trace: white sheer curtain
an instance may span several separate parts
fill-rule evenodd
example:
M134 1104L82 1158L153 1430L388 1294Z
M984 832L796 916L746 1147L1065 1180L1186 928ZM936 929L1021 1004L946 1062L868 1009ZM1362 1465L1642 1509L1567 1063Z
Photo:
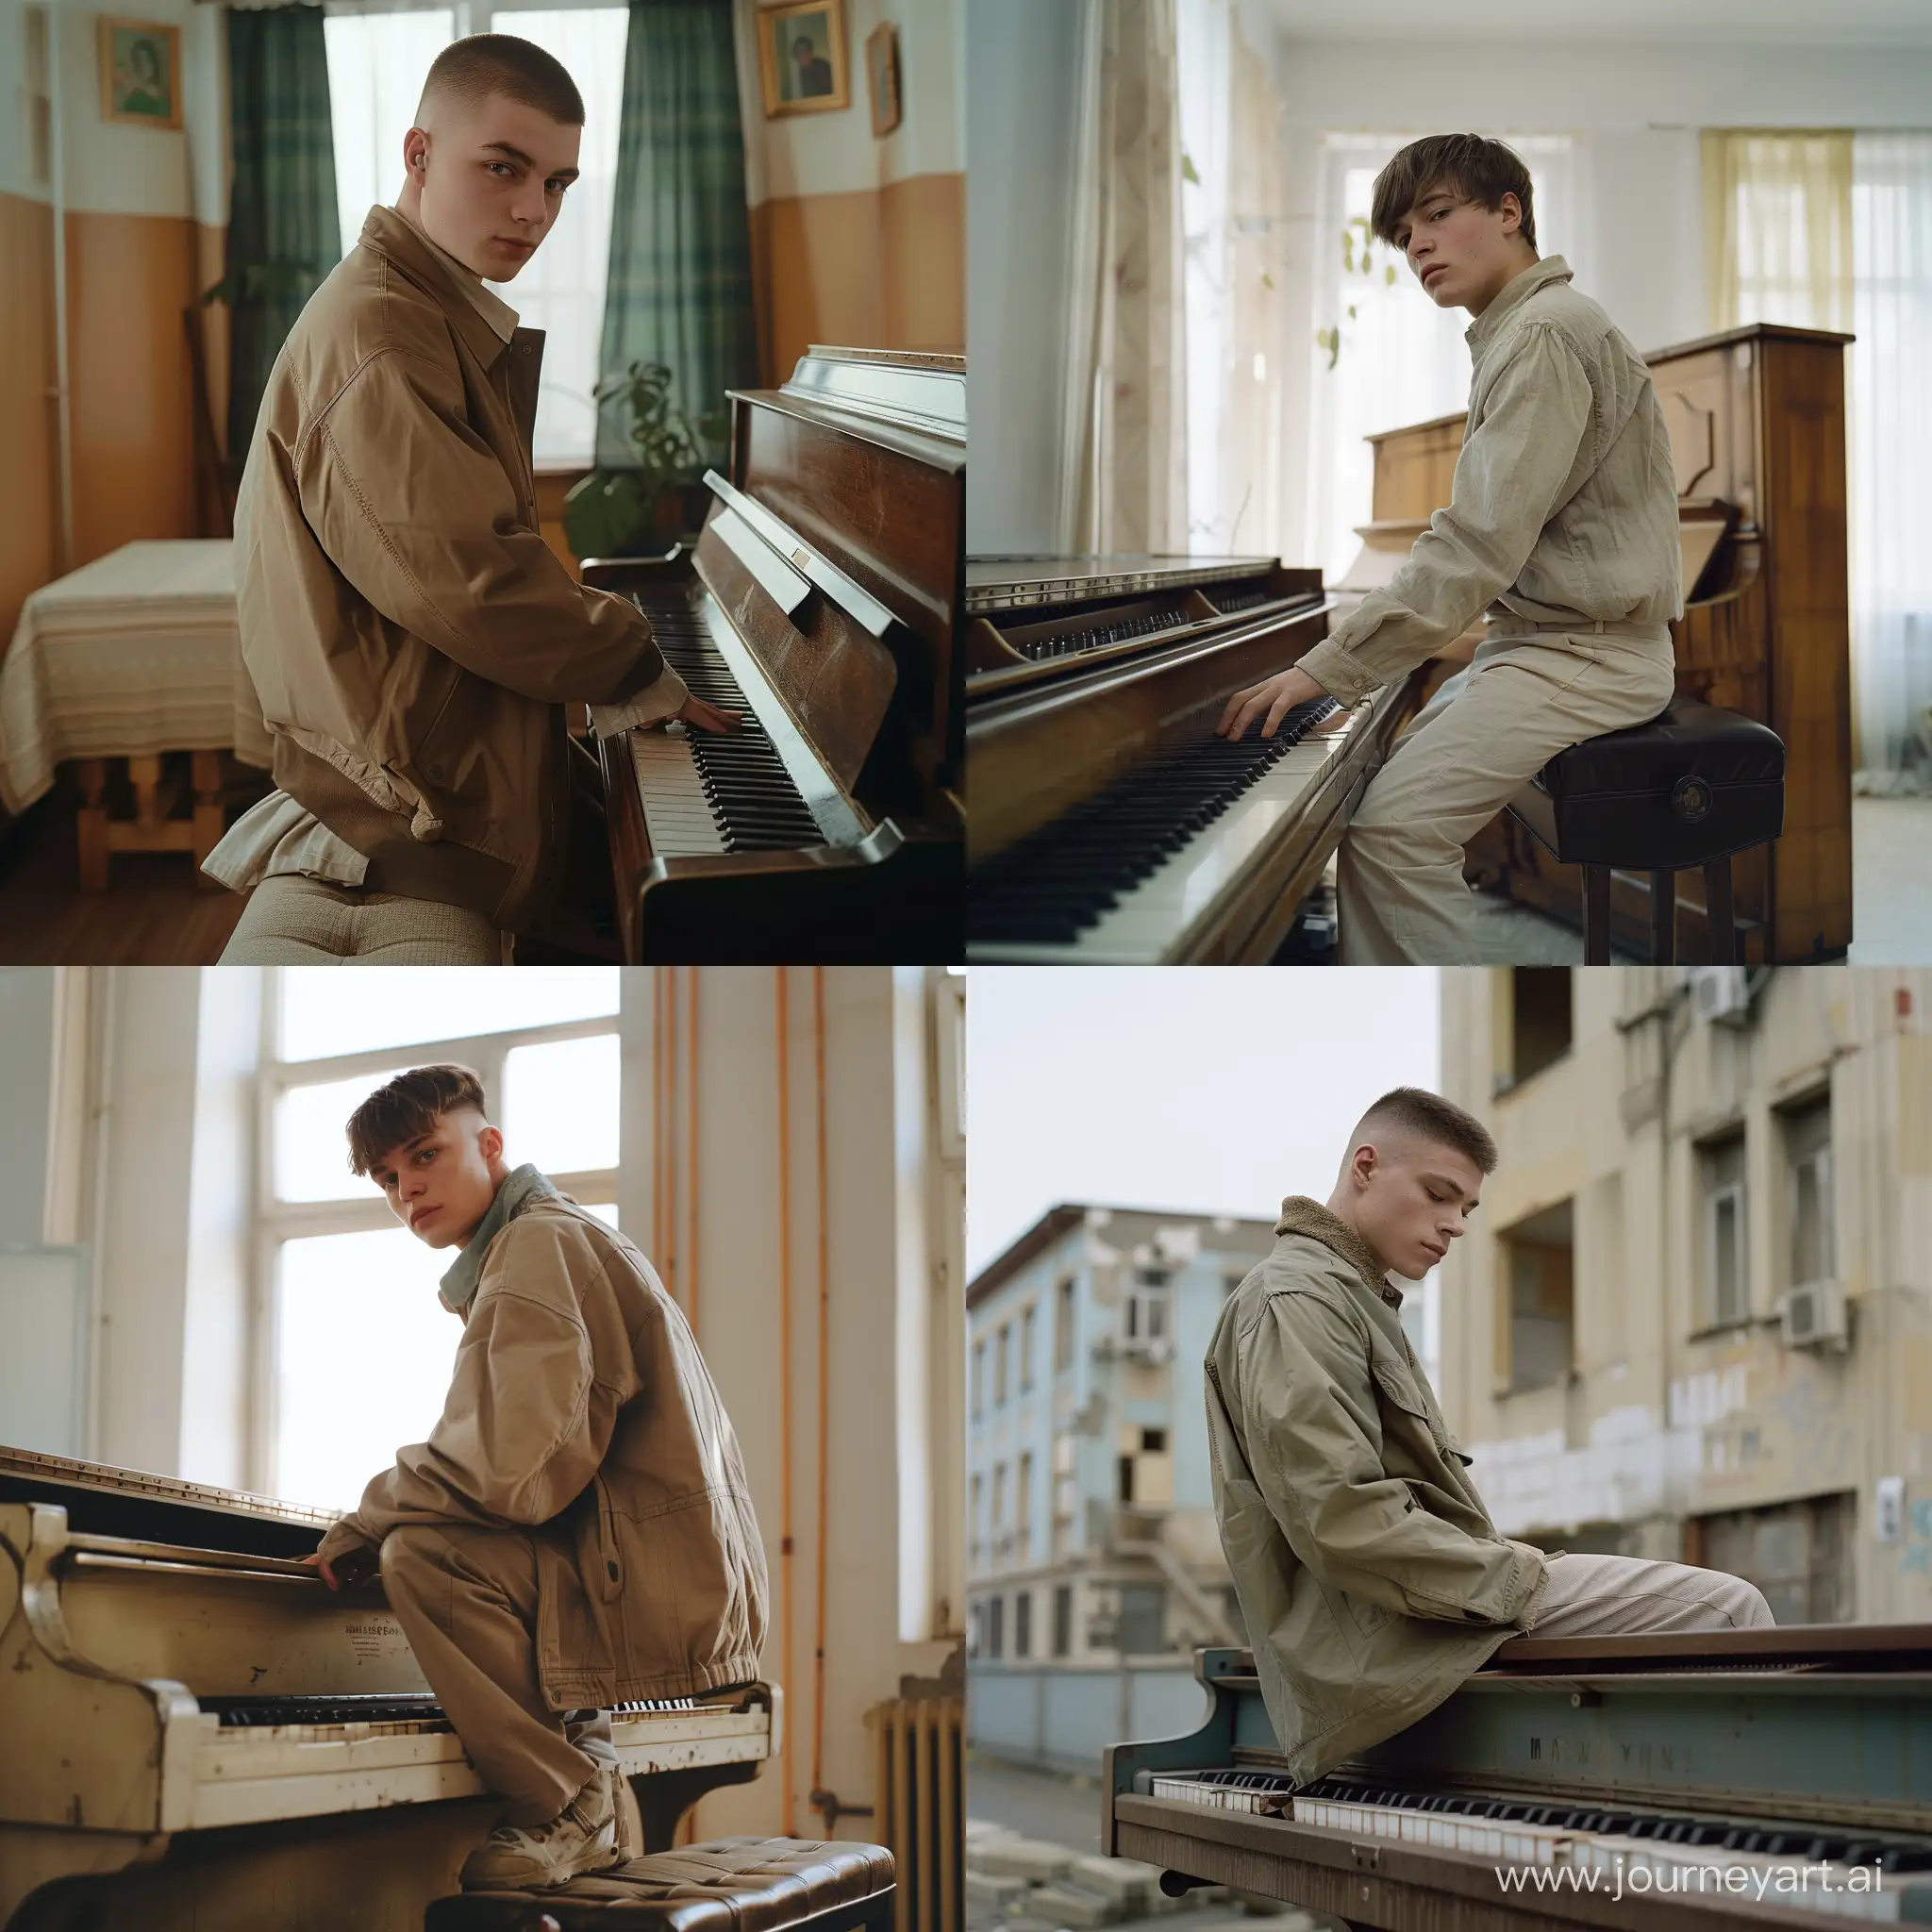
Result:
M1853 171L1854 342L1851 351L1851 586L1855 689L1859 728L1860 791L1932 793L1932 133L1885 133L1855 136Z
M569 7L493 11L475 1L463 8L416 11L332 13L325 21L336 164L344 253L354 246L370 206L394 203L403 177L402 141L413 119L425 75L436 54L459 33L500 32L528 40L556 56L570 73L585 101L586 118L579 157L580 178L567 192L558 223L512 284L491 285L517 311L522 325L547 332L533 452L538 464L589 463L594 444L595 414L591 396L597 375L618 147L627 7Z
M1440 309L1422 290L1393 248L1364 240L1375 175L1415 135L1330 134L1323 144L1315 274L1318 329L1337 331L1334 340L1310 344L1307 365L1310 391L1307 511L1299 560L1319 564L1330 583L1344 574L1359 547L1354 527L1370 520L1374 463L1367 435L1459 411L1467 406L1472 363L1463 335L1472 318L1461 308ZM1529 167L1538 245L1541 255L1568 254L1574 184L1569 137L1503 135Z

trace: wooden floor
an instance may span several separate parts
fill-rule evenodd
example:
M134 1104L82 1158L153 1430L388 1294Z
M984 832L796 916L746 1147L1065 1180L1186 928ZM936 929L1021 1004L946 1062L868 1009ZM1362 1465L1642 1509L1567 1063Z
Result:
M113 857L107 891L85 891L79 884L76 841L77 793L64 767L58 783L23 817L0 829L0 964L200 964L216 962L247 900L204 877L186 853L125 853ZM231 807L229 820L246 805L242 801Z

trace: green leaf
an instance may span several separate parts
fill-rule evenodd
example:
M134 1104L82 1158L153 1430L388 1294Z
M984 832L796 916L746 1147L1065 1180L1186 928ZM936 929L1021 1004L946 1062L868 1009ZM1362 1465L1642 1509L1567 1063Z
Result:
M562 522L570 550L578 558L622 555L644 535L650 526L649 505L654 491L647 494L632 473L597 470L581 479L566 495Z
M1391 286L1395 284L1397 278L1395 267L1391 263L1385 267L1385 284Z
M1184 149L1181 159L1181 174L1184 181L1200 186L1201 178L1191 158Z
M1263 286L1272 291L1276 287L1271 275L1264 270L1261 275Z

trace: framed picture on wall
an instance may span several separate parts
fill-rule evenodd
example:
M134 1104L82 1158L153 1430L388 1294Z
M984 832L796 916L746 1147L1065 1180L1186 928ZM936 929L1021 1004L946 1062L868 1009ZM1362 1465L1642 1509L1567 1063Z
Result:
M102 16L98 23L103 117L106 121L170 129L181 128L180 29L174 25Z
M844 0L786 0L786 4L764 7L757 15L763 108L767 118L846 108L851 104Z
M898 35L895 25L882 23L868 36L865 45L865 62L874 137L877 138L895 130L902 120Z

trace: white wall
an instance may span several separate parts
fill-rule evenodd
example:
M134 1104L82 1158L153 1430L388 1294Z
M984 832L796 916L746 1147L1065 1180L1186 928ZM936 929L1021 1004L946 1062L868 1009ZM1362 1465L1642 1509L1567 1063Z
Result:
M0 1246L38 1244L43 1237L50 1088L50 1044L54 1028L54 975L43 968L0 967Z

